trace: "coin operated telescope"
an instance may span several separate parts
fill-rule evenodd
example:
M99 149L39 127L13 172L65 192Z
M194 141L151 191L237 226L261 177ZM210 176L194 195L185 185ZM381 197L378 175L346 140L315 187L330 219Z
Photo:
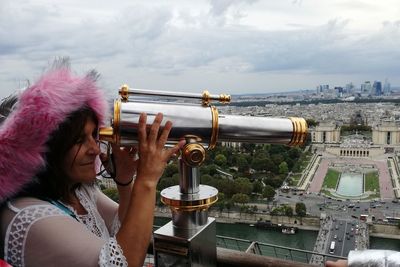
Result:
M217 141L228 142L284 144L291 146L301 145L305 142L307 133L307 122L302 118L288 118L223 115L218 113L218 109L210 103L217 100L222 103L230 103L230 95L211 95L207 90L201 94L134 89L130 89L125 84L119 91L120 99L114 101L113 114L110 127L101 128L99 134L101 140L115 143L122 146L138 144L138 126L139 116L143 112L148 114L148 128L158 112L162 112L164 116L164 121L172 120L173 126L166 145L174 145L182 139L186 139L186 144L181 150L179 161L180 180L178 185L164 189L161 193L161 201L171 208L173 220L154 232L154 253L156 266L216 266L216 228L215 219L208 216L208 208L218 200L218 190L212 187L200 184L200 177L199 168L205 159L206 151L215 147Z

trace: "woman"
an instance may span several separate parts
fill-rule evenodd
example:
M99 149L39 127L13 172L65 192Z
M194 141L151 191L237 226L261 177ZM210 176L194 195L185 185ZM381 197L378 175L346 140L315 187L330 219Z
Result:
M2 255L6 261L15 266L142 266L151 237L155 200L156 186L170 157L182 147L182 143L167 151L164 146L172 126L171 122L166 122L159 136L162 114L156 116L150 130L146 132L147 114L141 114L138 129L139 139L138 152L139 158L135 160L136 149L130 148L122 148L112 145L116 172L115 179L120 199L119 205L108 198L95 186L96 171L95 164L100 151L96 138L98 127L104 123L108 107L103 94L94 83L98 75L93 72L82 78L72 74L66 61L58 62L33 85L24 91L18 98L18 102L0 127L0 201L4 203L0 213L0 240L4 240ZM137 178L132 182L135 173Z

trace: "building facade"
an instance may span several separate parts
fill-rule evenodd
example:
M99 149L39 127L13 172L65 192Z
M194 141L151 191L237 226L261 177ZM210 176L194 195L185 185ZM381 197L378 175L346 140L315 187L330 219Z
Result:
M382 121L382 122L374 127L373 126L372 133L372 142L376 145L400 145L400 126L399 122L393 121Z
M333 144L340 143L340 128L342 127L338 126L335 122L321 122L319 125L314 128L310 128L311 139L312 143L321 144Z

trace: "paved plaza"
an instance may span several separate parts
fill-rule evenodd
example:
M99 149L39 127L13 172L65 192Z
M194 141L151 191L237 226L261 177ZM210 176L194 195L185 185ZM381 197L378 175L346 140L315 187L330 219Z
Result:
M372 160L370 159L362 159L340 158L330 158L324 157L321 161L318 168L309 183L308 191L311 192L318 193L322 188L323 183L329 167L333 164L352 165L363 165L367 164L374 165L378 171L379 179L380 195L381 199L392 199L395 197L387 164L387 159Z

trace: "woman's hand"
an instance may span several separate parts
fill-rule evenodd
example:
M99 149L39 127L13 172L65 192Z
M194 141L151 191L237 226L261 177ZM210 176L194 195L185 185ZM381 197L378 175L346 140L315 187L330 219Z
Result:
M125 184L131 182L136 172L138 160L136 156L137 154L137 148L133 146L131 147L120 147L112 143L111 145L112 149L112 153L114 158L114 165L116 177L114 179L120 183Z
M169 160L185 143L185 141L181 141L174 147L170 149L165 149L164 147L173 124L169 121L166 122L159 136L160 127L163 117L162 113L157 114L148 134L146 130L147 114L141 113L139 120L139 127L138 131L139 141L139 157L136 182L143 182L147 185L153 187L157 185L159 179L164 171L166 165Z
M339 260L337 261L326 261L326 265L324 266L329 267L347 267L348 265L348 264L347 260Z

